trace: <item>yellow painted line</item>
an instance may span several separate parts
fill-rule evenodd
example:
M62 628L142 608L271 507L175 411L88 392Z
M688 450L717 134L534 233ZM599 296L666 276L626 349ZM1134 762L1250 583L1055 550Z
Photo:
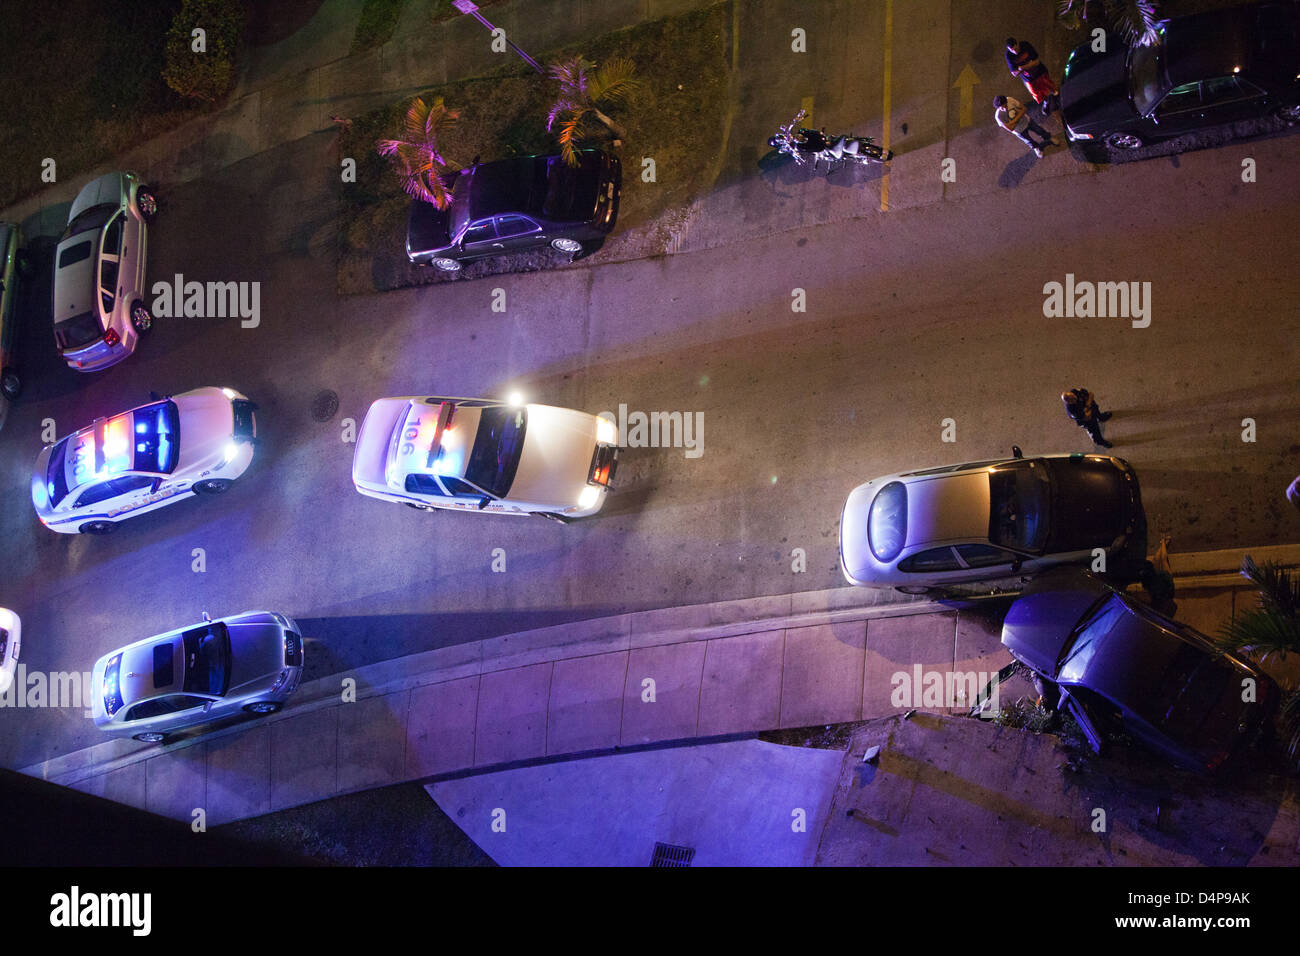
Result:
M892 0L885 0L885 27L883 69L883 119L882 148L888 151L890 144L891 116L892 42ZM890 175L887 165L881 181L881 211L888 211Z

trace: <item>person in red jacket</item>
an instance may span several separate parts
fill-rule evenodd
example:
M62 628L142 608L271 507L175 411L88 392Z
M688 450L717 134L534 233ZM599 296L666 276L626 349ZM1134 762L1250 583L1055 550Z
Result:
M1039 60L1037 52L1033 46L1026 41L1018 41L1013 37L1008 37L1005 56L1008 68L1013 76L1021 79L1045 116L1059 106L1059 92L1047 69Z

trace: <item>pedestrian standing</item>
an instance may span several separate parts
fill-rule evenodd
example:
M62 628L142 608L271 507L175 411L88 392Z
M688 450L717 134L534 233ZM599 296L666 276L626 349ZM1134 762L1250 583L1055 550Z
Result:
M999 95L994 98L995 120L1000 126L1018 137L1041 158L1045 147L1054 144L1052 136L1031 118L1025 106L1013 97ZM1033 139L1034 135L1038 136L1038 142Z
M1046 67L1040 62L1036 49L1026 41L1018 41L1013 37L1008 37L1005 55L1006 63L1011 74L1022 81L1035 101L1039 105L1044 116L1048 115L1053 108L1059 108L1059 92Z
M1103 437L1100 425L1110 419L1113 413L1101 411L1092 393L1085 388L1078 387L1064 392L1061 396L1067 415L1088 434L1096 445L1106 448L1112 448L1114 444Z

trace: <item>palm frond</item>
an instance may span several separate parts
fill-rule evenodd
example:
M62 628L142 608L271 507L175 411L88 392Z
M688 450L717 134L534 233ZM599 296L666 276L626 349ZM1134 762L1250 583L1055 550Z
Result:
M1103 7L1113 30L1121 35L1130 46L1143 46L1152 45L1159 42L1157 27L1160 21L1159 0L1103 0Z
M589 94L592 102L623 103L642 86L639 80L635 78L635 63L627 58L618 57L607 61L595 71L588 89Z
M1241 572L1254 586L1258 593L1258 605L1236 615L1219 629L1216 643L1228 650L1249 651L1261 657L1277 654L1300 653L1300 577L1272 562L1259 566L1248 554L1243 560Z
M1300 690L1294 690L1286 696L1278 712L1277 721L1280 732L1280 741L1286 754L1293 764L1300 759Z
M450 164L443 154L439 144L440 136L454 126L460 113L447 109L441 96L428 104L419 96L411 101L403 120L404 138L380 140L376 144L376 150L380 155L394 159L404 191L414 198L431 203L441 209L446 209L451 200L450 192L441 179L441 171Z

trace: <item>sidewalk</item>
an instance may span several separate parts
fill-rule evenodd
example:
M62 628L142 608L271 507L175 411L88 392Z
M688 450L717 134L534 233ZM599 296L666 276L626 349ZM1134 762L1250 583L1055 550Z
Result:
M160 749L118 739L25 768L22 772L180 820L202 806L211 826L368 788L459 773L489 771L578 754L602 754L629 747L887 717L912 709L890 702L896 674L924 671L993 673L1009 662L996 625L977 612L926 602L888 603L890 592L843 588L625 614L513 634L380 663L306 683L281 713ZM1240 551L1172 556L1179 579L1179 617L1210 634L1245 594L1231 583L1184 592L1183 567L1205 573L1240 565ZM1256 557L1300 565L1300 546L1252 550ZM342 700L347 686L355 686L355 700Z

